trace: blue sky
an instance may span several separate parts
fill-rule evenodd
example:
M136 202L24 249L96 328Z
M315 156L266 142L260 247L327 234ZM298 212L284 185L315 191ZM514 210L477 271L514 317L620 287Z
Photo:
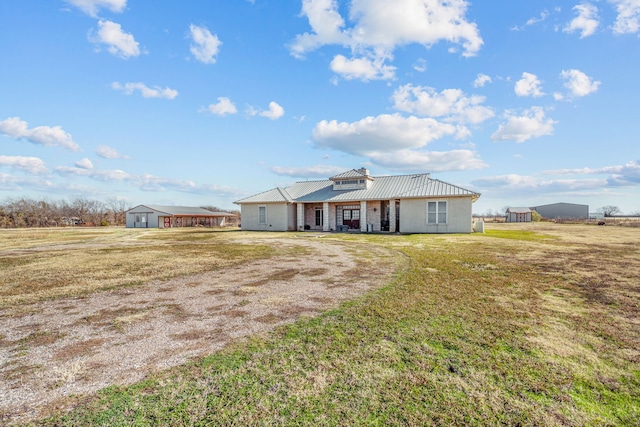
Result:
M640 212L640 106L640 0L558 1L499 0L490 2L423 0L182 1L102 0L2 0L0 6L0 199L17 198L124 200L131 204L215 205L224 208L237 208L233 201L258 192L302 180L323 179L352 168L367 167L374 176L431 172L433 177L482 193L473 212L499 211L506 206L531 206L559 202L590 204L591 212L604 205L616 205L625 213Z

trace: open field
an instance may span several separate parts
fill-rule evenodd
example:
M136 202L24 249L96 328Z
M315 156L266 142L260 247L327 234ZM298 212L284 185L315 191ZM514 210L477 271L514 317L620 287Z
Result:
M18 272L16 282L1 286L4 308L0 313L0 323L27 317L69 298L96 298L107 294L129 299L174 284L171 293L199 280L204 284L191 286L210 291L208 305L224 312L245 311L246 321L260 301L244 293L236 306L220 298L219 275L236 270L236 284L225 289L227 296L278 284L262 299L275 304L279 298L292 297L275 311L260 314L278 328L245 341L231 335L223 349L156 373L151 369L138 384L110 386L103 391L61 398L44 409L61 413L31 423L41 425L574 425L640 425L640 229L542 223L488 225L485 235L394 235L220 232L129 235L124 230L67 242L69 246L91 244L101 255L120 256L118 248L146 244L155 249L184 245L245 245L223 265L214 263L187 273L169 270L133 285L127 281L106 285L50 286L65 291L37 293L31 280L22 294ZM39 333L27 330L0 338L3 375L44 346L53 346L67 338L62 331L47 332L43 324ZM103 313L104 328L125 335L150 318L173 318L167 325L188 323L203 314L172 302L168 311ZM65 246L55 239L23 244L7 239L12 248L2 246L2 273L20 262L10 258L38 254L49 258L53 269L55 257L48 253ZM183 337L211 339L238 324L229 323L231 315L213 331L210 325L182 331ZM74 360L86 351L101 354L108 342L85 340L83 345L67 348L66 360ZM329 267L345 264L337 276L325 276L321 296L292 291L310 287ZM353 293L334 296L331 301L305 308L304 301L320 301L338 283L343 291L358 287ZM47 367L24 364L24 375L46 377ZM48 385L50 393L65 387L66 376ZM346 298L352 300L315 317L316 312ZM5 420L26 424L7 409ZM307 267L294 263L301 259L320 261ZM127 268L139 275L140 264L134 262ZM284 307L302 307L284 316ZM118 274L102 273L116 280Z

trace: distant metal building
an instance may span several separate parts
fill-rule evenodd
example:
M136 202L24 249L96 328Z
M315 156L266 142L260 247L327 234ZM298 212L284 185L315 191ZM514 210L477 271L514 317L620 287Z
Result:
M161 228L190 227L203 226L207 227L220 226L225 226L227 219L237 217L237 215L226 212L214 212L198 207L172 206L148 205L139 205L127 211L126 222L126 228Z
M585 219L589 218L589 206L587 205L567 203L555 203L551 204L532 207L530 208L539 213L543 218L554 219Z
M532 222L532 212L530 208L522 207L509 207L506 211L506 222Z

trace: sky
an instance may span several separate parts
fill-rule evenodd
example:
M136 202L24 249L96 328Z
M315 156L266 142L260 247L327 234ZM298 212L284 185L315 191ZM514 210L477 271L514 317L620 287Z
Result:
M561 202L588 204L592 213L606 204L619 207L625 214L640 213L640 0L546 1L514 0L474 1L452 0L261 0L189 1L167 0L0 0L0 201L20 198L70 200L80 197L102 201L121 200L132 206L143 204L203 206L237 209L234 200L297 181L326 179L347 170L367 167L373 176L422 173L482 194L472 209L476 213Z

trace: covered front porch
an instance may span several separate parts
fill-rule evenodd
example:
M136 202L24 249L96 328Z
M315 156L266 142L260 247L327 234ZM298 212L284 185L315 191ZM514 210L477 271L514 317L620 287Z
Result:
M338 202L296 203L298 231L348 231L371 232L396 232L399 227L399 200L374 200L372 201Z

